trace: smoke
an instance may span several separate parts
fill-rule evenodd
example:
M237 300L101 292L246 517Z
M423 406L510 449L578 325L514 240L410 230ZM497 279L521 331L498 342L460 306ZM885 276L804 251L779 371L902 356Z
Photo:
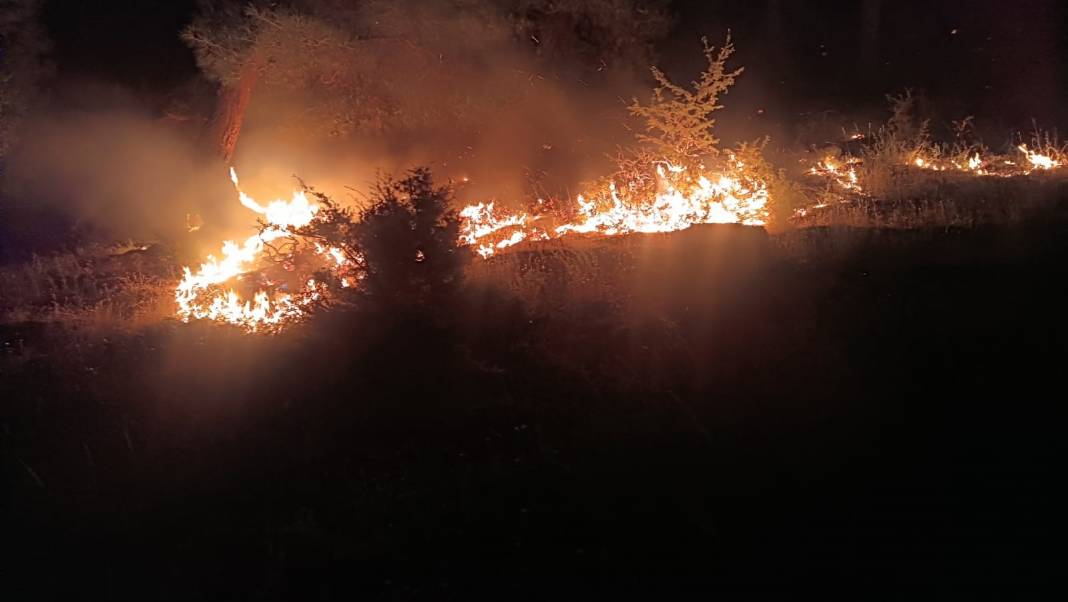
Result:
M176 240L188 231L187 221L195 221L195 214L223 220L222 200L233 197L224 171L202 161L192 138L178 128L157 119L127 96L90 85L77 87L80 108L56 107L36 114L24 124L22 142L5 167L4 197L60 214L72 215L75 222L108 238L162 239Z
M656 13L637 11L634 0L602 0L572 8L530 0L439 3L412 1L365 3L358 10L328 2L306 2L297 17L298 30L275 32L260 41L274 49L267 72L253 92L234 160L244 188L257 199L288 197L298 178L339 200L359 201L380 173L399 173L419 165L429 166L438 180L453 180L459 202L494 200L503 205L524 203L537 195L568 195L582 182L604 174L610 165L605 156L633 139L623 124L629 99L647 94L648 43L660 31ZM249 233L251 216L236 202L225 165L213 156L203 134L212 109L204 107L173 121L111 84L67 81L22 124L22 141L6 161L3 198L68 217L103 237L165 240L194 252L213 251L219 237ZM171 98L193 91L179 104L196 107L212 104L216 97L203 86L164 92ZM308 44L307 36L325 28L345 45ZM208 79L224 80L202 60L200 65ZM188 227L203 221L203 229L191 234Z
M348 30L365 31L361 39L345 42L325 8L316 24L304 18L294 23L275 15L272 21L280 26L259 33L264 52L292 45L292 30L332 42L303 48L305 54L270 52L270 68L255 90L235 157L239 172L256 180L294 174L329 192L344 186L364 188L378 170L396 172L418 165L430 166L438 178L467 183L456 190L461 201L492 199L504 204L525 201L538 194L564 194L585 180L604 174L609 164L605 156L633 139L624 125L627 104L634 95L647 95L648 56L643 38L654 31L637 32L636 2L618 0L590 3L584 8L562 9L540 2L456 2L448 4L410 0L391 3L368 3L356 14L337 15Z

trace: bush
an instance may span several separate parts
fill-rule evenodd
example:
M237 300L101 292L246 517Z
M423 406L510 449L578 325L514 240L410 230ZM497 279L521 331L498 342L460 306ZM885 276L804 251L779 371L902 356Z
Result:
M386 178L379 182L373 191L370 205L358 212L341 206L324 194L309 190L321 207L314 222L294 232L299 255L329 247L336 249L350 267L335 273L319 272L317 278L334 281L333 291L348 291L336 294L342 302L354 303L366 309L387 308L393 313L406 313L415 310L440 314L441 310L451 305L471 254L467 248L456 246L459 235L459 215L450 206L452 193L447 186L435 187L429 169L416 168L401 180ZM346 274L353 280L342 285L341 280Z

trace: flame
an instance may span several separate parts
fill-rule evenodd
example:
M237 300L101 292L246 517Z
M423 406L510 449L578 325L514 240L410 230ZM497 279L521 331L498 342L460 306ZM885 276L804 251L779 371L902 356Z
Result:
M192 319L213 321L241 326L250 331L256 331L264 327L277 326L304 316L306 306L320 300L325 288L314 280L307 280L296 294L281 293L273 295L264 289L256 290L251 300L245 299L233 288L233 282L256 270L266 244L290 234L291 229L309 224L317 213L319 207L309 201L303 191L295 191L289 201L273 200L265 207L242 191L235 171L231 168L230 175L242 205L263 216L266 225L261 232L248 238L240 245L233 241L223 242L221 259L211 254L195 273L188 267L183 268L183 277L175 291L178 317L186 322ZM320 249L320 254L327 253L340 265L346 260L339 249Z
M466 206L460 213L462 219L460 243L474 247L481 257L490 257L501 249L526 241L555 239L571 233L611 236L633 233L662 233L685 229L695 224L732 223L763 225L768 217L768 188L765 182L747 173L744 164L732 156L725 174L700 174L692 182L685 168L665 162L656 163L657 191L647 199L623 198L615 182L576 197L578 211L572 220L548 229L537 222L545 220L545 216L527 213L501 214L492 203L479 203Z
M542 230L536 230L533 226L534 222L540 220L542 216L533 216L524 212L504 216L495 207L493 202L467 205L460 212L461 221L459 243L475 247L475 252L484 257L492 256L497 250L511 246L532 238L543 239L549 236ZM492 244L483 241L483 239L493 238L497 233L511 231L509 236Z
M847 156L840 162L834 155L828 155L821 161L817 162L815 166L809 170L810 174L824 177L829 179L843 189L859 193L863 190L859 183L859 179L855 167L862 162L859 158Z
M461 220L458 245L469 247L484 259L523 242L556 239L572 234L614 236L632 233L662 233L685 229L695 224L732 223L762 226L768 218L769 185L732 154L718 173L698 167L699 173L688 173L687 168L664 161L654 162L655 192L638 181L611 182L575 196L577 211L565 221L536 211L504 211L491 202L471 203L458 212ZM277 199L263 205L242 191L236 172L231 167L230 176L241 204L262 217L262 231L240 243L224 241L220 258L210 255L195 273L187 266L175 294L180 320L208 320L237 325L252 331L276 327L305 317L309 305L324 299L328 292L326 285L309 278L294 292L277 292L278 282L263 281L251 298L243 298L234 286L257 271L267 244L313 222L320 208L299 190L288 200ZM1065 164L1064 151L1046 145L1040 153L1021 143L1017 148L1028 161L1019 163L999 154L985 157L977 151L946 158L937 148L912 153L905 164L924 170L961 172L977 176L1009 177L1059 169ZM808 173L825 178L846 192L865 195L857 170L862 158L830 155L817 162ZM357 287L363 275L359 270L363 258L346 256L341 249L315 244L316 252L339 279L341 288ZM823 202L794 212L799 217L828 204Z
M470 247L484 258L522 242L558 238L573 232L608 236L639 232L670 232L701 223L739 223L762 226L767 216L768 190L766 183L746 173L744 164L732 156L726 173L699 175L691 182L685 169L662 161L656 165L657 191L648 199L624 200L614 184L577 196L578 210L572 221L549 227L543 214L501 211L492 202L467 205L459 213L461 220L458 245ZM253 332L290 323L305 317L309 305L325 298L327 286L310 279L295 293L273 293L262 287L246 300L233 286L257 271L266 245L313 221L319 209L302 191L295 191L290 200L275 200L263 205L241 190L236 171L232 167L229 173L241 204L263 218L262 231L240 243L224 241L220 258L210 255L196 272L187 267L175 291L178 317L184 321L207 320L236 325ZM345 269L362 259L347 257L341 249L315 244L315 251L336 270L342 289L356 286L362 274ZM264 282L270 288L277 283Z
M1026 157L1028 161L1034 169L1041 170L1053 170L1062 166L1062 162L1046 154L1041 154L1028 148L1026 144L1022 144L1017 147Z
M917 153L909 163L921 169L936 171L954 170L980 176L1014 177L1028 175L1036 171L1049 171L1058 169L1063 166L1063 161L1055 157L1061 154L1055 149L1048 149L1041 153L1030 149L1025 143L1016 147L1026 157L1026 164L1021 164L1002 155L993 155L992 159L984 158L978 151L965 156L967 158L947 159L935 156L924 157Z
M1051 171L1060 169L1068 160L1064 149L1058 148L1046 142L1041 152L1032 150L1024 143L1016 147L1024 156L1027 162L1018 162L1005 155L993 154L985 156L978 151L961 152L955 156L946 156L939 147L914 150L908 156L905 165L928 171L949 171L982 177L1008 177L1027 176L1037 171ZM825 179L845 191L861 195L866 194L855 167L864 161L860 158L847 155L840 157L830 155L815 164L807 173ZM820 208L818 204L795 212L796 216L804 216L808 209Z

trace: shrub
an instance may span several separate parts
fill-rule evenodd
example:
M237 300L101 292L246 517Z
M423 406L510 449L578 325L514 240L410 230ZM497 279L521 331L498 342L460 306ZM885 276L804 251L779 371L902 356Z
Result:
M341 296L342 301L354 302L366 308L387 307L393 312L408 310L430 310L434 313L452 302L470 256L468 248L456 246L459 235L459 215L450 207L451 193L448 187L434 185L429 169L416 168L401 180L386 178L379 182L373 191L370 205L358 212L341 206L324 194L309 189L321 207L316 219L308 226L298 229L284 259L300 261L300 257L324 247L334 247L344 256L347 265L356 267L342 271L358 281L342 288L339 274L320 271L316 278L334 279L334 291L351 291Z
M708 66L697 81L692 82L692 90L674 83L657 67L650 68L657 83L650 104L643 104L635 99L629 109L631 114L643 120L646 133L638 134L638 140L645 145L660 159L685 167L696 167L703 161L719 155L718 141L713 132L716 120L711 116L722 107L718 99L728 91L744 68L728 71L726 63L735 50L729 35L724 44L718 51L708 43L707 38L702 38L703 50Z

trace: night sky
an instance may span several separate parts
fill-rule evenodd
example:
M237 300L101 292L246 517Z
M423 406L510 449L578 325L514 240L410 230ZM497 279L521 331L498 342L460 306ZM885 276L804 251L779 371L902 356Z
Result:
M910 88L928 96L948 118L975 115L1004 127L1019 127L1033 119L1050 126L1065 121L1066 50L1068 46L1068 10L1060 0L980 0L969 2L946 0L883 2L876 38L866 35L861 0L754 2L673 2L676 26L672 36L657 47L661 62L685 78L700 67L696 39L703 34L717 42L731 28L738 48L737 60L749 69L734 92L734 103L768 110L769 118L787 121L802 113L833 110L843 112L885 106L884 95ZM178 31L191 20L196 3L186 0L122 0L111 2L70 2L54 0L46 4L45 21L55 44L52 58L63 81L92 79L129 88L152 104L198 76L191 52L178 40ZM779 4L778 17L768 7Z

